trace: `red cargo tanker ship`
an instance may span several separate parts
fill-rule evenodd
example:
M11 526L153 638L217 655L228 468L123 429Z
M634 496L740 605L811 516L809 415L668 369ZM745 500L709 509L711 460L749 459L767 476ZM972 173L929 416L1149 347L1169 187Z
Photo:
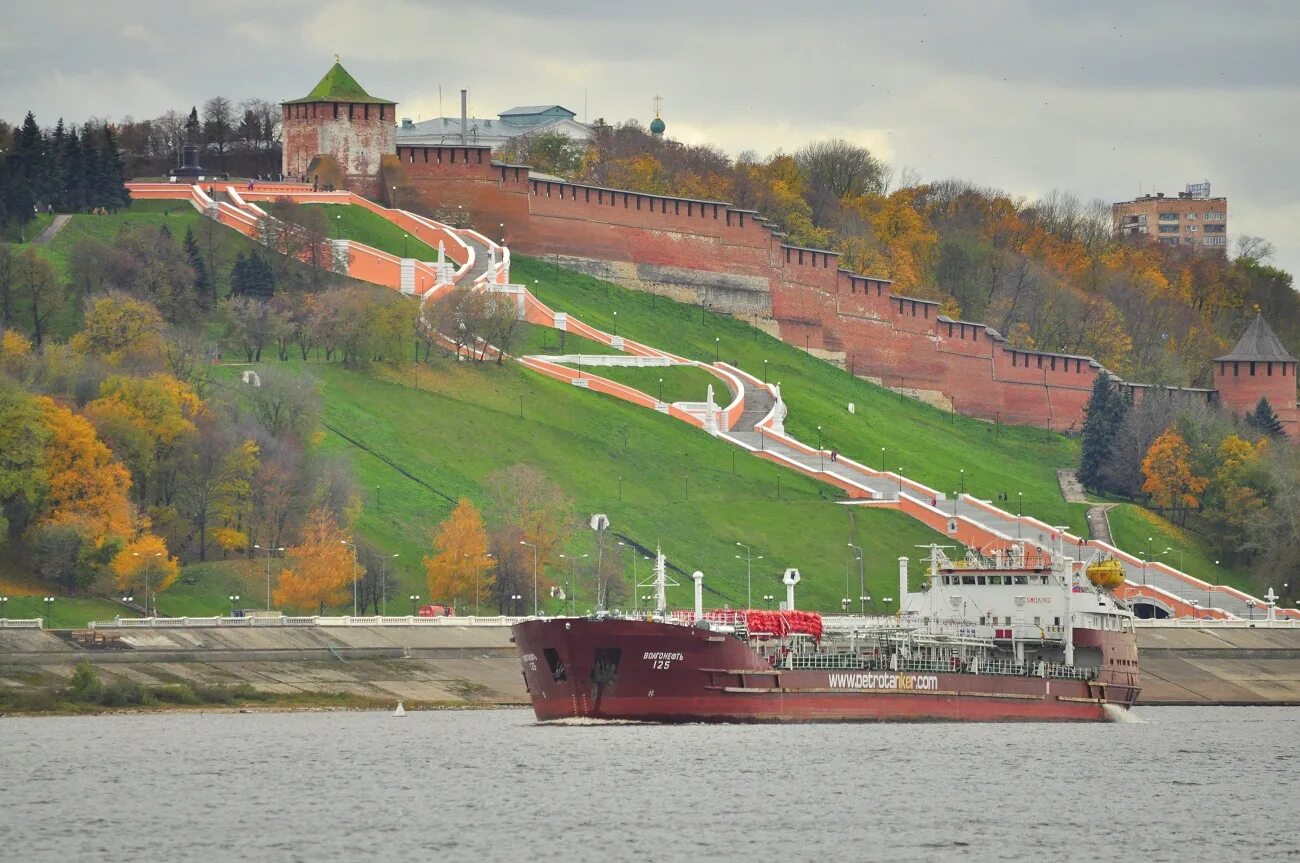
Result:
M776 722L958 720L1112 720L1134 703L1140 688L1132 613L1106 590L1107 568L1091 566L1083 579L1070 561L1050 567L1007 556L985 559L973 554L957 565L933 547L926 590L906 592L906 558L900 558L900 612L895 616L824 616L801 611L701 611L700 573L696 573L696 611L674 613L664 611L664 562L661 554L656 567L657 611L639 616L614 614L527 620L512 627L527 686L538 721L585 720L668 722ZM797 571L787 571L787 607L792 607Z

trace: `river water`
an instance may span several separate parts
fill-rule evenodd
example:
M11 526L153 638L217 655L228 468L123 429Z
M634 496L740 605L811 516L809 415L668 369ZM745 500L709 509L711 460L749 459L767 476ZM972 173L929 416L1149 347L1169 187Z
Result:
M13 861L298 860L831 861L879 860L1116 861L1296 859L1300 845L1293 815L1300 798L1300 708L1148 708L1139 724L691 726L538 726L525 710L413 712L400 719L384 713L181 714L0 720L0 858Z

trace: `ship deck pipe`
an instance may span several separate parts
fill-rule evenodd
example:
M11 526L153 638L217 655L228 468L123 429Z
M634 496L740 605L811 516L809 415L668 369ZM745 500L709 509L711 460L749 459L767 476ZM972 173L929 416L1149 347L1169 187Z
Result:
M703 573L697 570L693 573L692 577L694 581L694 612L696 621L702 620L703 614L703 591L702 587Z

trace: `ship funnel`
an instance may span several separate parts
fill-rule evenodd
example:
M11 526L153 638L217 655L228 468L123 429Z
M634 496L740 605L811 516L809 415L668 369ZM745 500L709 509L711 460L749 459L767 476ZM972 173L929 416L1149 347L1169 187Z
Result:
M702 587L703 573L697 570L693 573L692 577L694 581L694 608L695 620L698 621L703 618L703 591Z

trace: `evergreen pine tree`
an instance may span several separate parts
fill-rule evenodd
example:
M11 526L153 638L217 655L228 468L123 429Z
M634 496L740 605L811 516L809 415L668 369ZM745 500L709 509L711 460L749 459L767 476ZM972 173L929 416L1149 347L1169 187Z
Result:
M24 121L15 138L15 153L18 159L18 166L26 185L33 204L42 204L48 197L48 180L44 158L45 144L44 137L35 120L33 113L29 111L26 115Z
M129 208L131 203L131 196L125 185L126 181L125 163L112 126L106 123L104 127L104 141L106 166L105 171L108 181L108 193L113 203L109 208L113 211L122 208Z
M65 155L66 133L63 119L59 118L54 131L48 142L46 154L47 171L49 186L49 202L55 210L62 212L66 210L66 176Z
M102 139L97 129L88 122L83 127L81 139L84 174L85 205L92 210L102 207L107 208L108 204L105 198L104 191L108 185L104 173L104 161L102 155Z
M1245 420L1248 426L1263 435L1275 438L1283 437L1285 433L1281 421L1271 406L1266 397L1261 397L1254 410L1246 415Z
M194 284L195 294L200 305L209 308L215 305L215 299L213 283L191 227L187 227L186 233L183 244L189 263L194 272Z
M67 212L83 212L86 208L86 167L80 138L74 125L68 131L64 141L63 172L64 191L62 209Z
M1096 378L1086 410L1086 416L1082 431L1082 447L1078 479L1086 488L1097 489L1102 488L1102 468L1111 455L1111 447L1128 410L1128 403L1115 387L1107 374L1101 372Z
M246 296L247 272L247 258L241 250L236 256L232 266L229 279L232 296Z
M248 265L248 282L246 286L250 295L264 299L268 299L274 294L276 287L275 274L269 259L254 251L249 254Z

